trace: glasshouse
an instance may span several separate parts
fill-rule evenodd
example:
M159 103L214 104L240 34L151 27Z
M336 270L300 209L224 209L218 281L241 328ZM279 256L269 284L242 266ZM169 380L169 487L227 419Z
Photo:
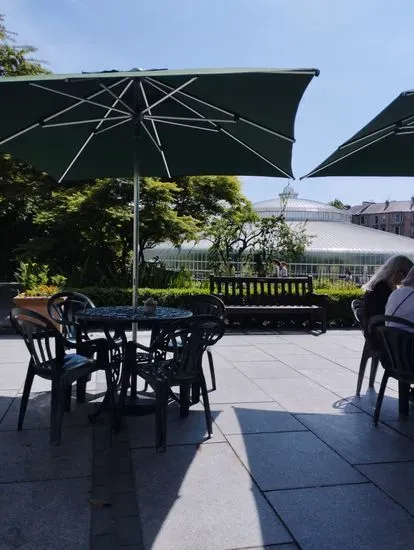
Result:
M321 202L299 198L293 187L289 183L278 196L280 197L255 203L254 208L258 215L264 218L283 214L285 219L291 227L304 223L309 240L301 261L289 266L289 273L293 275L310 274L321 277L340 278L347 273L352 275L356 282L365 282L378 266L392 255L401 254L414 258L414 240L407 237L360 226L351 223L351 215L347 209L339 209ZM166 244L159 246L152 250L152 254L171 268L177 269L185 267L201 278L207 276L209 272L208 251L211 245L210 241L204 240L196 243L192 242L185 243L178 249Z

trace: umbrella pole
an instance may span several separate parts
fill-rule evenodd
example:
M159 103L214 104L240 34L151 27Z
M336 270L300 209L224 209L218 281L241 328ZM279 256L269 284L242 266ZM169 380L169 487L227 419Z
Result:
M134 133L134 150L133 154L134 158L134 175L133 179L134 187L134 206L133 229L133 307L137 308L138 304L139 265L139 212L140 190L139 159L139 123L135 126ZM133 342L137 342L137 335L138 323L133 323L132 328L132 336Z

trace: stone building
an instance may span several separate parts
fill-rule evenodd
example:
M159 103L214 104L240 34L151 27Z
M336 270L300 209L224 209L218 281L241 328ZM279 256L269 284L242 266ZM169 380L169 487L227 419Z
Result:
M408 201L393 201L387 200L382 203L377 203L369 201L364 201L361 205L357 205L350 208L348 212L351 214L353 223L359 225L392 233L412 238L414 238L414 196Z

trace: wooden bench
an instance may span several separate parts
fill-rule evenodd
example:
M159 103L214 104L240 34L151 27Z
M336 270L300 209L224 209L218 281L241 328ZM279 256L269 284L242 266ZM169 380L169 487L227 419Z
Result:
M266 320L310 321L313 327L318 323L322 331L326 333L326 312L327 296L315 294L313 290L312 276L279 278L269 277L242 277L218 276L210 275L210 293L216 295L222 299L225 304L229 321L240 322L247 316L253 321L258 320L262 322Z

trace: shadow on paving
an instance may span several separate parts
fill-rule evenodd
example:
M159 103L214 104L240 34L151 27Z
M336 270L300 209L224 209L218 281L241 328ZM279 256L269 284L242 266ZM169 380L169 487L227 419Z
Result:
M225 406L232 409L232 419L215 403L212 407L216 428L212 440L200 446L204 438L204 416L202 410L192 410L188 418L179 420L178 411L170 410L168 448L166 454L156 454L152 442L154 424L141 419L132 440L137 492L145 549L181 548L233 549L269 545L281 545L298 542L303 549L330 549L340 547L388 549L394 547L411 549L414 535L414 520L399 497L377 481L369 469L381 463L401 465L414 463L414 442L385 424L397 407L397 397L387 396L384 401L384 422L374 427L369 413L376 399L375 390L358 400L354 396L331 403L336 414L292 412L271 409L272 403L261 403L259 409L248 403ZM383 519L385 512L392 522L393 530ZM355 415L352 404L361 407ZM410 474L414 483L414 464Z

